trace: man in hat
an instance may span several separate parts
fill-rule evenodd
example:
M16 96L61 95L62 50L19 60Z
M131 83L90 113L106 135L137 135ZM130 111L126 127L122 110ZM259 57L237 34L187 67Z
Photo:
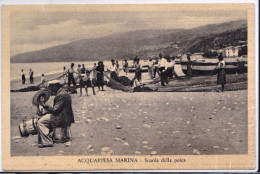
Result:
M50 113L40 118L37 125L39 137L38 135L38 146L39 148L48 147L52 147L53 145L53 141L50 135L52 129L56 127L62 127L64 128L71 125L71 123L74 123L74 117L72 108L71 97L69 93L67 92L69 88L67 85L64 85L63 88L60 88L55 95L53 107L45 104L46 103L40 103L43 107L46 110Z
M167 85L168 83L166 71L167 69L167 61L164 57L163 59L163 56L160 52L159 57L158 68L160 72L161 84L163 86L165 86L164 82L166 82Z

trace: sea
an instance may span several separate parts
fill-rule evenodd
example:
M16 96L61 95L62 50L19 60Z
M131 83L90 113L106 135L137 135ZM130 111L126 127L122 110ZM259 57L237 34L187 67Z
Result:
M63 71L63 67L65 66L67 70L70 66L72 62L47 62L45 63L11 63L10 66L10 79L13 80L21 79L21 71L23 68L26 77L28 78L29 76L29 70L32 69L34 73L34 77L38 77L42 75L40 74L49 75L53 74L62 73ZM92 69L94 65L94 63L99 63L96 61L83 61L79 62L74 62L74 70L76 70L78 66L78 64L84 64L87 70L88 69ZM181 75L182 73L181 67L179 65L175 66L176 73ZM111 61L103 61L105 66L105 70L111 65ZM141 65L147 65L149 61L145 60L140 60ZM123 61L119 61L119 68L123 68ZM129 66L131 66L132 62L133 61L129 60Z

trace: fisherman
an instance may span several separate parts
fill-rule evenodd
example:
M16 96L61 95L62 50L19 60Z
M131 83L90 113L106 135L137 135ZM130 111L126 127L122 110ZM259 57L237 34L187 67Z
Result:
M166 75L167 80L169 78L173 78L173 74L174 64L174 60L173 62L171 56L166 56L167 60L167 64Z
M43 116L39 119L37 124L38 136L38 147L40 148L49 147L53 147L53 140L51 136L51 130L55 128L56 127L64 127L62 128L69 127L73 122L74 124L74 118L71 101L71 97L69 93L67 92L68 90L68 86L64 84L63 88L60 88L55 95L53 107L50 106L45 104L44 102L40 103L40 104L49 114L47 114ZM65 141L70 141L69 137L66 137L67 138L63 140Z
M75 88L76 87L76 83L74 77L74 72L75 74L74 67L74 63L71 63L71 65L69 69L68 70L68 85L70 88L71 82Z
M218 72L217 75L218 73L217 78L217 84L220 85L221 85L221 90L223 93L225 89L226 79L225 64L225 60L224 62L223 57L221 53L220 53L218 57L219 62L218 63L217 67L216 68Z
M192 63L190 58L190 54L187 54L187 75L186 75L188 79L192 78Z
M84 64L82 64L82 67L80 72L81 74L85 74L86 73L86 69Z
M126 76L129 71L128 66L128 62L126 58L124 61L123 68L124 68L124 72L126 73Z
M100 88L101 86L101 90L104 91L104 87L103 89L104 83L104 78L103 74L104 70L104 65L102 61L100 61L99 60L98 65L96 69L97 73L97 83L98 89L100 92Z
M117 61L116 61L116 68L117 66L116 72L117 76L119 76L120 70L119 66L119 62Z
M151 79L153 78L153 73L154 65L152 57L149 57L148 66L148 73Z
M136 55L136 58L134 59L135 63L134 62L135 74L135 79L137 79L141 84L142 76L142 67L140 63L139 64L140 60Z
M95 95L95 91L94 86L91 80L90 75L91 71L87 70L86 71L86 75L83 76L80 84L80 96L82 96L82 89L84 86L86 93L87 97L88 95L88 88L91 87L93 91L93 95Z
M155 58L153 62L153 78L156 78L156 73L160 74L159 73L158 66L158 61L159 63L158 58Z
M75 79L75 81L79 81L80 83L81 77L81 64L78 64L77 73L76 71L77 75Z
M63 77L62 75L63 79L63 84L66 84L67 83L68 73L65 66L63 68Z
M22 80L22 84L25 84L26 78L25 79L25 74L22 68L21 72Z
M117 67L115 63L115 61L113 58L111 61L112 65L106 70L110 71L110 77L115 80L118 81L118 77L116 71L117 71Z
M95 62L94 65L92 69L93 74L93 78L96 82L97 76L96 68L97 68L96 63Z
M167 85L168 83L168 81L166 72L167 66L167 62L165 58L163 58L163 56L160 52L159 57L158 68L160 72L161 84L163 86L165 86L164 81Z
M31 68L29 72L30 79L30 83L33 84L34 83L33 72Z
M176 77L174 78L180 79L180 78L175 71L175 67L176 63L175 58L174 56L171 56L172 61L171 62L173 63L171 63L173 67L172 74L172 79L173 77L174 76Z

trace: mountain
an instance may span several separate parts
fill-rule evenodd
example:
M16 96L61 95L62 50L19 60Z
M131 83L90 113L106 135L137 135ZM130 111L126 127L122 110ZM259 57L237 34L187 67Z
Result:
M29 52L21 54L11 57L11 63L39 62L78 61L96 60L96 61L100 60L121 59L128 58L132 59L136 55L142 59L146 59L150 56L157 56L160 52L164 54L182 54L186 52L200 52L209 49L216 49L235 44L240 40L247 40L247 22L244 20L239 20L217 24L213 24L191 29L154 30L141 30L114 34L109 36L93 39L85 39L37 51Z

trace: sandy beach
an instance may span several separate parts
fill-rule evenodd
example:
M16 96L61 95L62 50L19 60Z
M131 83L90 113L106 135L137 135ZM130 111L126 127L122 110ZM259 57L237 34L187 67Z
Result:
M75 122L71 127L73 140L70 146L63 144L54 144L54 147L39 149L37 146L37 135L31 135L26 138L20 137L18 127L24 117L29 119L35 115L37 109L32 104L32 98L35 92L19 92L11 93L11 155L16 156L51 156L62 155L66 156L73 155L147 155L151 154L164 155L182 155L203 154L207 155L220 154L246 154L248 149L247 142L248 119L247 114L247 90L229 91L223 93L219 92L142 92L128 93L106 87L104 91L100 91L94 96L89 88L89 96L85 96L85 91L83 91L83 96L79 98L79 89L77 94L72 94L72 100ZM53 95L47 103L53 105Z

